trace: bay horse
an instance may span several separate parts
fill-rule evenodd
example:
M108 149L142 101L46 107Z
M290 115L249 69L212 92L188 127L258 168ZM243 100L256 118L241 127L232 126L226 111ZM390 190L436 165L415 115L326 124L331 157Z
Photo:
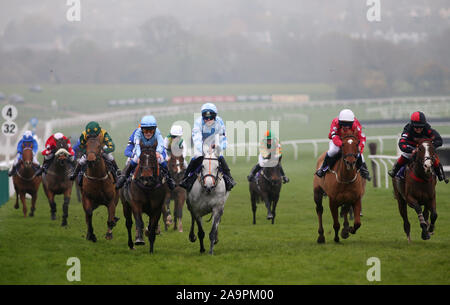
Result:
M225 203L230 193L226 189L225 182L219 169L219 163L218 159L220 146L212 144L212 146L204 145L203 150L204 157L202 163L201 175L194 183L192 188L188 193L186 203L191 215L191 225L189 239L193 243L197 239L194 233L195 222L198 227L198 236L200 244L200 254L205 252L203 240L205 235L202 223L202 217L210 213L213 223L209 234L210 244L209 254L213 254L214 245L218 243L218 228L224 209Z
M142 218L142 213L146 213L150 218L150 223L148 227L148 237L150 245L150 253L154 252L154 244L156 237L156 233L164 202L168 188L167 183L162 179L156 154L157 141L154 145L150 146L141 145L141 154L138 161L138 164L133 174L131 182L127 182L120 190L120 197L122 202L124 215L126 219L126 226L128 234L128 245L130 249L134 249L134 244L139 245L144 245L143 235L144 225ZM136 234L135 243L133 243L131 235L131 229L133 224L132 217L132 213L136 222Z
M436 210L436 194L435 190L436 182L436 177L432 174L433 165L437 156L431 139L418 139L416 151L413 155L412 161L406 167L404 173L404 179L397 177L392 178L394 191L394 195L398 202L398 206L400 214L403 220L404 231L407 237L408 242L411 242L410 233L410 224L408 220L407 210L407 206L413 208L417 214L422 231L421 236L424 241L430 239L430 234L433 234L436 220L438 216ZM428 225L428 216L430 212L431 223ZM424 212L420 206L424 206Z
M177 185L174 190L170 191L166 194L165 203L163 210L164 220L166 228L171 224L170 219L170 201L173 200L174 202L174 219L173 221L174 225L173 229L183 233L182 222L182 218L183 208L186 198L186 190L178 185L182 180L184 176L186 169L184 165L184 158L182 155L178 156L171 155L168 161L168 168L172 178L174 179Z
M29 215L30 217L34 216L35 207L38 194L39 186L41 182L41 177L36 175L36 170L33 165L33 143L29 142L23 142L22 147L22 158L19 162L18 167L19 167L16 173L12 178L14 187L16 194L16 202L14 206L15 210L19 208L19 196L22 203L22 210L25 218L27 215L26 194L31 195L31 211Z
M339 231L340 227L339 218L339 207L343 205L344 215L344 227L341 233L341 237L345 239L349 237L349 233L355 234L358 229L361 225L360 216L362 198L365 190L365 182L356 167L356 163L359 152L359 142L356 135L350 131L342 135L342 141L341 156L332 169L330 169L322 179L314 174L313 185L314 199L316 206L316 212L318 216L319 226L318 232L319 236L317 240L318 243L324 243L325 239L322 218L323 211L322 200L324 196L329 196L329 205L333 220L333 226L335 233L334 241L339 243ZM354 220L354 226L350 228L347 215L350 208L353 208ZM321 165L326 153L325 151L319 158L316 165L317 170Z
M69 179L70 172L72 168L70 157L70 153L68 151L68 140L63 138L56 141L55 156L46 173L42 174L42 184L49 203L52 221L56 219L56 204L54 200L55 195L63 194L64 196L62 221L61 226L67 226L68 211L73 185L73 181Z
M108 172L105 162L102 156L103 152L102 146L97 135L96 137L88 137L86 145L86 158L88 166L83 176L82 191L82 200L83 208L85 212L86 222L88 229L86 239L95 242L97 241L92 224L93 211L101 205L105 205L108 210L107 232L105 236L106 240L111 240L113 237L112 230L118 220L115 216L115 212L119 197L119 193L116 191L114 179L112 173Z
M274 224L275 218L276 213L275 212L281 189L282 183L281 173L279 163L281 160L281 156L277 162L274 166L266 166L262 168L262 169L249 184L249 188L250 192L253 215L253 224L256 224L256 216L257 204L260 200L264 201L267 211L267 219L272 221L272 224Z

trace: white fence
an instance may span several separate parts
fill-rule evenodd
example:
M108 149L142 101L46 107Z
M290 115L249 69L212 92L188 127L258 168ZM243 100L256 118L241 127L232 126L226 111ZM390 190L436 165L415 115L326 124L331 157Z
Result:
M395 162L398 158L398 156L377 155L369 155L368 158L373 162L376 164L376 168L377 172L376 174L377 180L377 187L381 187L381 172L380 168L381 168L380 164L384 165L384 173L385 173L384 177L385 181L385 188L389 188L389 183L388 166L386 162L387 161L390 165L391 168Z

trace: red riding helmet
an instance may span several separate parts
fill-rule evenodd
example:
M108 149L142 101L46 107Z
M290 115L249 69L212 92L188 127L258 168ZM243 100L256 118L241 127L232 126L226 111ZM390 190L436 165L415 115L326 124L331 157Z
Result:
M412 127L423 128L427 123L425 115L422 112L418 111L419 112L414 112L411 116L411 122L410 122Z

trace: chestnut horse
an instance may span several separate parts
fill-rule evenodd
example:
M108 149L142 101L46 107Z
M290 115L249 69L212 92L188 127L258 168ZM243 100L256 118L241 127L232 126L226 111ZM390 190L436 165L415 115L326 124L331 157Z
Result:
M182 218L183 208L186 198L186 190L178 185L174 190L170 191L166 194L165 205L163 209L163 216L166 228L171 224L170 219L170 201L173 200L174 202L174 230L178 230L179 232L183 232L182 223ZM183 178L186 169L184 165L184 156L176 156L172 155L169 159L168 164L168 168L170 172L171 176L175 181L177 185L180 183Z
M55 156L46 173L42 174L42 184L50 205L51 219L56 220L56 204L54 200L55 195L64 194L63 210L63 214L61 226L67 226L68 210L71 196L73 181L69 179L70 172L72 168L70 158L70 154L68 151L67 139L59 139L56 141Z
M249 187L251 198L252 207L253 215L253 224L256 224L256 217L257 203L261 200L263 200L267 209L267 219L272 221L272 225L274 222L276 213L275 212L281 189L282 183L281 173L279 165L278 165L267 167L263 167L262 171L249 183Z
M22 160L20 160L18 165L19 167L16 173L13 177L13 183L16 194L16 202L14 206L15 210L19 208L19 204L18 202L19 196L23 206L22 210L25 218L27 215L26 194L30 194L32 198L31 201L31 211L29 215L30 217L34 216L35 207L39 186L41 182L41 177L36 175L36 170L33 166L33 144L29 142L23 142L22 147Z
M319 222L318 236L317 243L325 243L324 231L322 223L322 217L323 211L322 200L325 195L329 197L329 204L333 219L333 226L335 233L334 241L339 243L339 238L338 233L340 228L338 208L343 205L344 211L344 227L341 233L341 237L345 239L349 237L349 232L355 234L358 229L361 225L360 219L361 203L365 188L365 183L356 167L356 163L359 152L359 142L357 136L350 131L342 136L342 141L341 156L332 169L330 169L322 179L314 175L313 185L314 199ZM347 216L349 208L353 208L354 220L354 226L350 228ZM326 153L323 153L319 158L316 166L318 169L321 165Z
M105 162L102 156L103 153L102 146L98 137L88 137L86 145L86 158L88 166L86 172L84 173L82 187L82 202L85 213L88 230L87 232L86 239L94 242L98 241L93 230L92 221L93 211L100 205L105 205L108 210L107 232L105 237L108 241L113 238L112 230L118 220L115 216L115 212L119 197L119 193L116 191L114 179L112 173L108 172Z
M431 139L419 139L416 151L413 155L413 160L405 169L405 179L397 177L392 178L394 191L394 195L398 202L398 206L400 214L403 219L403 226L409 243L411 241L410 234L410 224L408 220L407 209L408 205L416 211L422 230L422 240L428 240L433 233L435 224L437 218L436 205L436 191L435 193L436 178L432 173L433 165L437 156ZM428 214L431 213L431 223L428 225ZM422 214L422 204L425 208Z
M136 224L136 232L135 245L145 245L143 237L144 223L142 219L142 212L146 213L150 217L149 232L148 237L150 245L150 253L153 253L155 238L156 240L156 231L163 207L166 194L169 190L166 182L161 180L162 176L160 173L159 166L156 155L156 143L152 146L145 146L141 145L141 154L131 182L126 182L125 186L120 189L120 197L122 202L124 215L126 219L126 226L128 233L128 245L130 249L134 249L134 246L131 235L131 230L133 223L131 214L133 214Z

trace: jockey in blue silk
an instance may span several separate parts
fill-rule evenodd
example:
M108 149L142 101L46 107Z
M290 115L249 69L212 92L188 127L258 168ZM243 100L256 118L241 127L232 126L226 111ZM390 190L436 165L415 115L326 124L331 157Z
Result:
M140 124L140 128L137 128L130 137L130 140L126 149L125 150L125 155L129 157L129 161L125 167L123 175L120 176L116 185L116 189L122 187L130 174L136 168L141 152L141 145L147 146L151 146L157 143L156 152L158 162L161 166L161 173L165 176L170 189L175 189L175 184L169 173L167 166L167 162L165 159L166 152L164 146L164 141L158 128L156 120L151 114L143 117ZM131 150L132 154L129 154Z
M23 135L21 140L18 142L17 149L17 155L13 163L13 165L9 172L8 171L8 176L11 176L15 174L17 170L17 166L20 160L22 160L23 148L23 144L30 145L31 143L32 147L33 157L33 165L35 165L36 169L40 169L40 165L36 157L36 155L38 151L38 144L36 140L35 140L31 131L27 130Z
M223 175L227 191L230 191L236 183L231 176L230 170L224 158L222 153L226 149L227 143L225 125L222 119L217 114L217 109L215 105L211 103L206 103L201 108L202 117L198 118L194 123L194 127L192 131L192 138L194 146L194 155L189 164L182 182L179 185L189 191L190 190L197 176L195 173L197 169L201 166L203 159L203 145L205 141L214 141L218 139L218 143L214 144L219 145L222 151L218 158L219 164L219 168Z

